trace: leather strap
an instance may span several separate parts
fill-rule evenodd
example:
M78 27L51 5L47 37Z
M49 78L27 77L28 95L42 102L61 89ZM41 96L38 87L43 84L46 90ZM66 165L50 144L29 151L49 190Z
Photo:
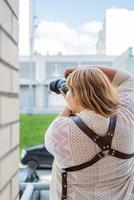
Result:
M67 199L67 172L76 171L81 170L94 164L105 156L105 151L107 151L106 155L107 154L122 159L129 159L133 157L134 155L134 153L130 154L126 154L118 151L111 148L112 138L113 138L116 124L116 116L112 116L110 119L108 130L105 136L100 136L98 135L92 130L82 121L80 117L76 116L71 117L72 119L77 126L91 139L100 147L101 151L91 159L91 160L76 166L74 166L67 168L63 168L64 172L62 172L62 195L61 200L63 200Z
M98 135L93 131L82 121L80 117L76 116L70 116L76 125L90 138L102 149L100 150L104 150L103 148L106 146L105 150L109 149L111 147L111 143L114 132L115 127L116 117L110 118L110 121L108 130L106 135L107 136L101 137ZM63 200L67 199L67 172L76 171L81 170L94 164L105 156L105 154L101 151L91 159L91 160L76 166L74 166L67 168L63 168L62 177L62 193L61 200Z
M116 116L111 116L110 119L108 130L106 134L107 135L109 135L109 133L112 134L114 134L116 123Z
M123 153L118 151L114 149L110 149L109 154L109 155L122 159L129 159L133 157L134 157L134 153L130 154Z
M111 146L112 140L113 135L114 137L114 132L116 124L116 116L112 116L110 119L110 121L109 125L108 130L105 136L100 136L97 134L84 123L79 116L73 116L75 117L71 117L74 122L83 132L84 133L91 139L99 146L101 150L109 150Z
M67 172L65 171L66 172L62 172L62 193L61 200L63 200L67 199Z
M102 159L105 155L104 156L103 152L100 152L89 161L76 166L74 166L67 168L63 168L64 171L68 172L72 171L76 171L81 170L92 165L98 161L98 160Z
M67 199L67 172L68 172L72 171L70 172L81 170L94 164L105 156L102 152L101 152L97 154L94 158L89 161L76 166L71 167L67 168L65 168L61 169L65 171L63 172L62 173L62 193L61 200L63 200Z

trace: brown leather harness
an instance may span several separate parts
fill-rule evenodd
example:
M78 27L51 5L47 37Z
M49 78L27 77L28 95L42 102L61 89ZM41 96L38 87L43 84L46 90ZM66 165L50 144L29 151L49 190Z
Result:
M133 154L127 154L120 152L116 150L111 147L112 141L112 137L113 139L116 123L116 116L114 116L110 117L110 121L107 133L103 136L100 136L97 134L84 123L79 116L71 116L71 117L73 121L88 137L99 146L100 150L100 152L94 156L91 160L81 164L67 168L63 168L62 177L62 193L61 200L63 200L67 199L67 172L71 172L81 170L94 164L101 159L106 155L110 155L121 159L129 159L133 157L134 156L134 152Z

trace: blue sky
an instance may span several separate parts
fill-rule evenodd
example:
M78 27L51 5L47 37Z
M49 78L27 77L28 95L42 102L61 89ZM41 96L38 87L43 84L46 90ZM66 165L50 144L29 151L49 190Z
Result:
M35 16L37 16L37 25L34 30L34 50L39 53L43 55L49 54L54 55L58 53L69 54L96 54L96 46L98 38L99 33L102 29L103 25L103 21L106 13L106 9L118 8L120 9L124 8L132 11L134 16L134 0L32 0L35 4ZM28 0L20 0L20 18L21 23L20 30L20 50L25 53L29 51L29 26L28 22L29 12L29 5ZM133 21L131 19L131 23L130 28L133 24Z
M105 10L114 6L118 8L126 8L130 10L134 10L134 0L34 0L36 5L36 15L38 16L38 20L55 21L62 21L72 27L76 27L84 22L89 21L103 21L103 20L105 16Z

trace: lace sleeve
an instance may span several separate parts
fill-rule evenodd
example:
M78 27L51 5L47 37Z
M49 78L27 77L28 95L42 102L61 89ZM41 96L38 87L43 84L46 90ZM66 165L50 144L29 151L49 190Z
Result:
M119 85L117 88L119 104L120 109L125 113L126 113L127 117L131 119L134 119L134 78L133 74L127 72L119 71L118 71L113 81L114 84Z
M112 82L112 84L116 87L118 87L125 83L128 79L133 77L134 79L134 77L131 73L121 70L117 70L117 71Z
M45 145L47 149L50 153L52 153L55 158L55 159L60 167L66 167L72 165L72 160L70 144L69 139L69 132L71 120L70 121L69 117L57 117L49 127L46 133L45 134Z

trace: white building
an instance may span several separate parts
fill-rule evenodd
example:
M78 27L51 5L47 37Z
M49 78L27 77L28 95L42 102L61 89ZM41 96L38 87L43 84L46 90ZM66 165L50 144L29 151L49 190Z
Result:
M102 29L99 33L98 36L98 40L96 46L96 54L99 55L106 55L106 20L104 20Z
M20 109L21 113L56 113L60 111L62 106L64 105L64 101L61 95L57 95L49 90L49 83L53 80L64 78L64 72L67 68L72 67L76 67L84 65L90 65L95 66L100 65L118 68L120 68L128 71L134 73L134 59L133 48L129 48L119 56L105 56L91 55L61 56L46 56L34 55L32 58L32 63L30 56L24 56L20 58L20 75L21 79L20 84Z
M67 56L63 55L51 56L42 56L33 54L34 26L34 0L20 0L20 6L25 5L26 9L27 22L24 17L22 20L25 26L27 26L26 39L27 46L21 45L26 48L23 54L23 48L20 54L25 56L20 56L20 74L21 78L20 85L20 109L21 113L50 113L59 112L64 103L64 101L61 95L58 95L53 92L49 91L49 83L53 80L63 78L63 76L65 69L76 66L85 65L92 65L94 66L99 65L108 66L110 67L115 66L127 69L130 71L134 72L133 67L133 57L131 49L125 50L134 43L134 30L133 26L131 26L134 20L134 11L129 11L125 9L108 9L106 12L106 17L104 21L103 28L99 35L97 46L97 55L81 55ZM23 24L21 24L20 35L24 36L23 29ZM116 57L115 54L120 56ZM20 37L20 42L22 41Z
M119 56L117 56L113 63L114 66L119 69L125 70L134 74L134 48L130 48L132 47L129 48Z
M133 24L134 20L134 10L132 11L125 9L121 9L113 8L111 9L107 9L106 12L106 16L104 22L103 29L100 33L96 47L97 51L97 54L105 55L103 54L110 55L120 55L128 48L132 46L134 46L134 28Z
M94 66L98 65L111 66L111 68L116 57L112 56L101 56L91 55L61 56L45 56L36 55L32 56L32 61L31 63L31 58L30 56L26 56L20 57L20 74L21 78L20 85L20 111L23 113L50 113L59 112L64 103L64 101L61 95L58 95L53 92L52 93L49 89L49 83L53 80L64 78L64 72L67 68L72 67L77 67L81 65L90 65Z

